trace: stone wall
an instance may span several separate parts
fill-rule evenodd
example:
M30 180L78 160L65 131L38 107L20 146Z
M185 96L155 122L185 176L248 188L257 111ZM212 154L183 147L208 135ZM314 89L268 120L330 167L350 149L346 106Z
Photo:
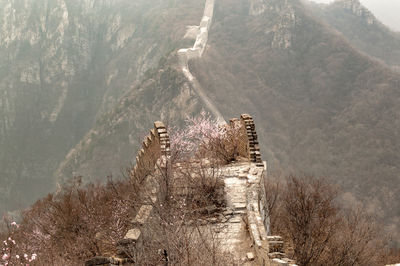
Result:
M266 194L264 183L267 176L267 166L266 162L262 162L255 125L251 116L247 114L242 114L240 119L232 119L227 127L240 131L232 131L237 133L240 137L235 138L238 156L246 158L250 165L249 170L246 174L245 190L246 198L245 206L246 210L245 216L247 221L248 231L253 247L255 254L254 258L258 265L294 265L294 261L288 259L284 251L283 239L279 236L271 236L269 217L267 209ZM151 217L154 208L154 204L162 200L162 186L155 176L162 174L156 171L162 171L166 169L167 160L171 153L168 133L163 123L159 122L154 122L154 128L146 138L143 143L143 147L136 158L137 163L131 174L134 179L144 180L140 196L142 205L131 223L131 228L126 234L124 238L118 242L117 247L118 253L116 257L96 257L86 262L86 265L133 265L137 251L140 251L145 231L143 231L144 226Z
M162 156L169 156L171 152L170 149L169 135L168 134L165 125L161 122L154 122L154 129L151 130L149 135L145 139L142 145L142 149L138 153L136 160L136 164L132 171L131 175L135 178L142 179L148 175L148 174L153 172L157 161Z
M262 212L260 207L265 206L260 203L261 186L264 174L265 168L254 164L250 169L247 179L246 199L247 219L249 233L253 243L255 253L260 265L266 265L269 261L269 245L267 235L268 229L263 222Z
M233 143L237 150L236 152L238 156L246 158L251 162L255 164L260 167L264 167L264 164L262 160L258 141L258 137L255 129L255 125L253 119L250 115L246 114L242 114L240 119L234 118L230 120L230 124L226 126L234 130L238 130L237 135L238 133L239 137L233 140L237 143Z
M100 265L133 265L135 260L136 253L141 247L143 239L143 227L152 215L154 204L163 197L162 192L162 185L156 178L154 173L162 171L166 166L167 158L171 155L169 136L165 125L161 122L155 122L153 128L143 142L142 147L136 158L136 164L131 173L131 178L139 181L142 185L140 193L140 197L143 204L131 222L131 227L125 235L126 236L117 243L117 256L113 257L95 257L87 261L85 265L89 266Z
M189 61L193 59L201 58L207 46L209 30L211 26L214 12L214 8L215 0L206 0L205 5L204 12L201 20L199 25L193 26L188 26L187 31L184 38L196 39L192 47L188 48L179 49L177 53L179 60L179 64L181 68L183 73L187 79L191 83L193 88L203 102L205 107L209 109L217 119L219 124L226 124L225 120L215 104L213 102L207 95L190 71L189 66Z
M191 32L191 34L187 34L187 36L196 36L195 42L192 48L180 49L177 54L184 59L181 62L183 68L188 68L187 64L190 59L199 58L201 57L204 51L208 41L208 34L212 21L214 10L214 0L206 0L205 7L202 19L199 26L195 27L191 26L189 29ZM197 31L195 35L193 31Z
M241 122L243 127L246 131L247 143L248 155L248 159L249 157L250 161L256 163L257 166L263 167L264 165L261 159L261 155L258 140L257 134L255 129L255 125L253 119L250 115L246 114L242 114L241 117Z
M153 210L153 206L158 200L162 200L163 196L163 190L159 181L156 177L159 174L151 175L153 173L162 171L166 166L167 158L171 155L169 136L165 125L161 122L154 122L154 129L150 130L150 135L146 137L143 143L143 147L136 158L136 165L132 172L132 177L140 180L145 179L142 190L141 196L143 204L136 215L131 222L132 227L126 234L124 238L117 243L118 255L123 258L134 260L137 250L141 248L143 236L142 228L150 218Z
M283 239L279 236L271 236L269 215L267 210L266 193L264 184L267 177L267 164L261 160L261 155L259 147L258 138L253 118L247 114L242 114L240 120L231 118L230 123L231 127L240 125L240 130L243 130L245 134L240 134L244 138L237 141L238 155L249 159L251 166L247 176L246 199L246 209L248 228L256 256L259 265L294 265L294 261L288 259L284 251Z

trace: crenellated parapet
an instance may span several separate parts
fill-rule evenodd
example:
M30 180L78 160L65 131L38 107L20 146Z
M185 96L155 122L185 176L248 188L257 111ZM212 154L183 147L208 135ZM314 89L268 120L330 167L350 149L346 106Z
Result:
M169 134L168 134L166 126L160 121L154 123L154 128L151 130L149 135L145 137L141 149L136 157L136 164L130 173L132 179L138 180L141 185L140 196L140 201L143 202L135 216L131 221L131 226L123 238L117 244L117 254L113 257L95 257L85 262L85 266L104 265L133 265L137 251L141 249L143 238L143 228L152 215L154 205L163 198L163 191L162 186L155 177L162 171L165 170L166 162L171 154Z
M238 156L246 158L251 162L256 164L257 166L262 167L264 166L261 156L258 138L253 118L247 114L242 114L240 119L234 118L230 120L230 124L226 125L233 131L237 131L238 138L234 139L237 152L236 150Z
M131 229L129 229L124 238L117 243L118 257L126 259L134 259L136 252L141 248L143 236L143 227L147 222L152 214L154 205L160 200L164 199L162 186L155 176L166 167L166 161L171 154L170 145L170 141L166 126L162 122L158 121L154 123L154 129L151 130L149 135L143 140L142 148L136 158L136 166L132 169L131 177L139 180L143 180L143 187L141 193L141 200L143 203L136 215L131 222Z
M284 251L283 239L279 236L271 236L269 214L267 208L267 203L266 196L268 192L265 188L264 184L267 177L267 163L262 161L255 124L253 118L247 114L242 114L240 119L231 119L229 127L238 129L239 138L235 138L238 156L247 158L250 162L250 168L247 175L246 196L246 216L250 238L251 238L256 255L255 257L260 265L294 265L294 261L288 259Z
M263 167L263 163L261 159L261 155L259 146L258 137L255 128L254 120L253 119L250 115L246 114L242 114L241 117L241 121L242 125L246 132L247 142L248 154L250 161L256 163L257 166Z
M137 178L142 179L154 171L154 167L161 156L168 156L171 154L170 147L170 142L168 133L166 128L163 123L158 121L154 123L154 129L151 130L149 135L143 141L141 149L136 157L136 164L131 173L131 176Z

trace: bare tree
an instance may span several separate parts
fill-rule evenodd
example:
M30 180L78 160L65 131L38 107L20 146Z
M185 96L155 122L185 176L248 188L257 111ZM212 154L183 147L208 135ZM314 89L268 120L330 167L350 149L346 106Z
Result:
M388 242L374 218L366 216L361 207L347 206L341 206L337 200L339 189L325 180L309 176L301 177L289 176L284 185L280 188L270 180L266 182L266 190L269 194L268 207L271 218L273 233L282 235L292 251L293 257L299 265L377 265L387 263Z

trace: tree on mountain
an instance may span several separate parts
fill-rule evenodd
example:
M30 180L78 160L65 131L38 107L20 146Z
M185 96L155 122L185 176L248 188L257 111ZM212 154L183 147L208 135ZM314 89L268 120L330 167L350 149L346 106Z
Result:
M344 207L339 202L340 192L337 187L324 180L309 176L303 177L289 176L283 186L277 186L270 180L266 182L266 186L270 201L274 203L270 209L273 234L281 234L289 244L288 250L299 265L378 265L387 262L388 243L374 219L366 215L361 209L348 206Z

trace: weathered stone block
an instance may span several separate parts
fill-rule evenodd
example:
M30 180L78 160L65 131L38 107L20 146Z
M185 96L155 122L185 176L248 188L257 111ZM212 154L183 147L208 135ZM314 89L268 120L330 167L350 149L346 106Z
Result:
M143 226L147 221L153 209L154 208L150 205L142 205L139 211L135 217L131 222L133 226Z
M272 260L274 264L272 265L289 265L289 263L281 259L276 258Z
M157 129L161 128L165 128L165 127L164 123L160 121L156 121L155 123L154 121L154 127Z
M167 132L168 131L164 128L158 128L157 131L160 137L162 134L166 134Z
M130 229L126 234L124 239L121 241L125 240L125 242L137 242L141 234L141 233L140 229L136 228L132 229Z
M247 258L249 261L253 261L255 258L254 254L251 252L250 252L246 254Z

